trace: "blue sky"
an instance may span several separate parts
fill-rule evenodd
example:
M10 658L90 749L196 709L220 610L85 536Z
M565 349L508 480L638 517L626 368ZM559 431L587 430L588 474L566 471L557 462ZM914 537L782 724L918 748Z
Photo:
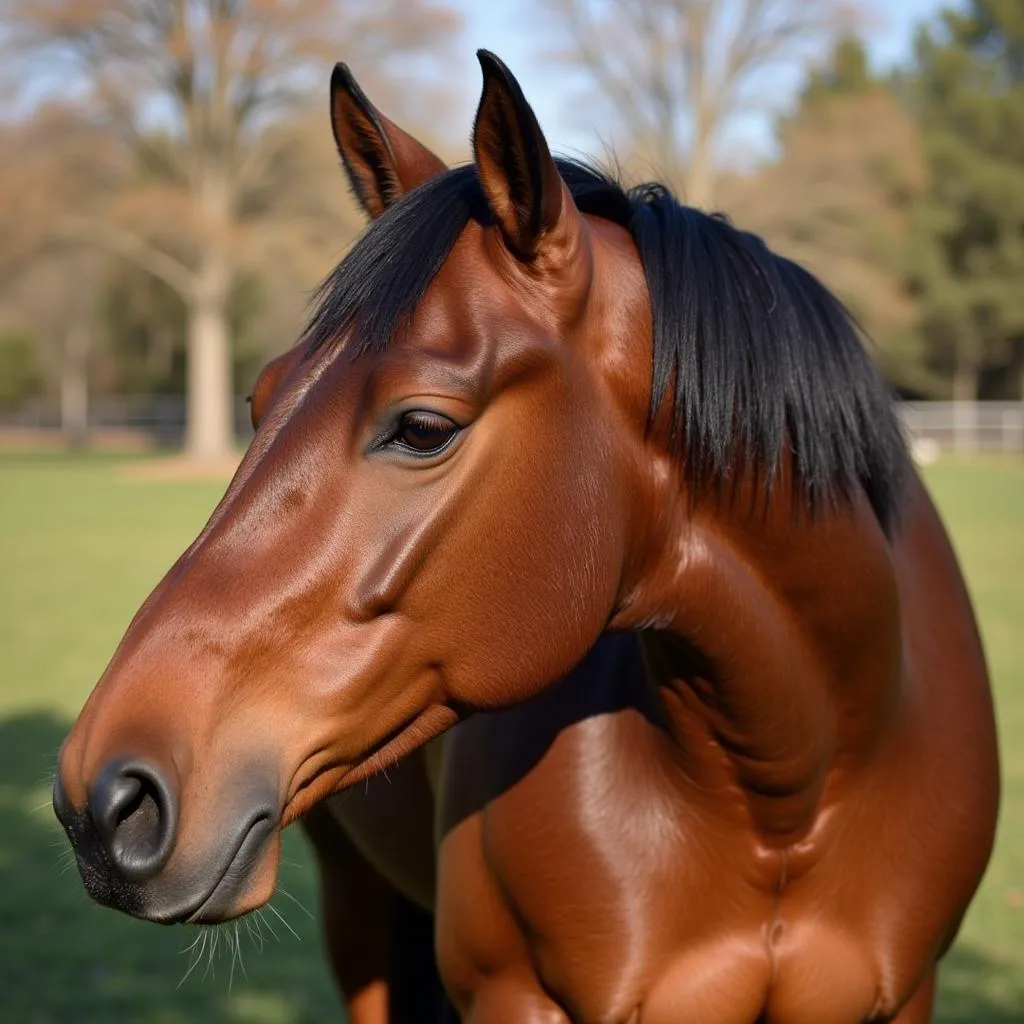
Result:
M466 95L477 97L480 83L478 67L473 55L480 46L496 52L517 75L555 151L599 152L597 137L601 114L581 99L581 94L569 74L545 62L541 53L552 41L550 30L536 12L540 6L523 0L453 0L466 20L459 51L458 73ZM946 4L939 0L871 0L861 5L869 9L867 41L872 63L881 69L905 59L911 51L915 27L920 21L934 16ZM769 117L752 114L735 127L733 144L754 154L766 151L772 143ZM774 106L784 109L800 76L795 72L779 81L780 94Z

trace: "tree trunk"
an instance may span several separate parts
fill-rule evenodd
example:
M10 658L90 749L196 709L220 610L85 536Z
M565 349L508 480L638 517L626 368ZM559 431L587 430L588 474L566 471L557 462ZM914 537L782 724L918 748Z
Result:
M204 222L204 245L192 293L188 299L186 434L186 453L195 459L210 461L230 458L234 446L231 347L228 309L231 279L231 265L226 251L231 210L230 189L223 167L208 165L200 171L195 198Z
M977 398L979 374L977 363L970 354L959 348L956 353L956 362L953 379L953 398L954 402L953 423L954 434L953 445L955 451L974 451L977 446L977 428L974 404Z
M74 324L65 335L60 377L60 409L61 429L66 444L73 448L85 447L88 439L88 356L90 345L89 328L83 324Z
M186 432L185 450L191 457L206 461L226 459L232 454L234 445L230 334L228 318L228 296L226 268L211 261L203 269L195 292L188 304Z

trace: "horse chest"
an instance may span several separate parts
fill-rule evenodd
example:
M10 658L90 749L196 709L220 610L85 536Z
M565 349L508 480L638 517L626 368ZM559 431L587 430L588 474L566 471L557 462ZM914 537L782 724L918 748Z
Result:
M771 913L771 894L725 880L752 877L743 843L718 850L706 831L687 819L659 761L656 728L635 707L583 718L561 729L532 770L499 787L478 766L501 753L501 742L517 739L519 722L465 724L445 746L448 818L441 847L438 907L441 969L467 1020L549 1020L520 1008L540 1003L565 1014L550 1019L600 1022L679 1021L679 1016L650 1015L640 1008L681 952L712 950L726 929L730 942L726 1004L741 992L740 1005L721 1021L753 1021L770 976L760 931L762 919ZM490 1017L478 1009L493 999L495 979L502 979L501 1015ZM454 776L462 799L451 800Z
M507 1020L595 1024L751 1024L766 1017L783 1024L825 1020L859 1024L877 1013L882 995L878 952L858 892L868 891L868 883L805 852L802 868L818 863L813 879L797 878L792 892L780 880L781 855L760 850L756 841L706 819L678 799L660 771L657 757L637 758L638 750L653 750L651 724L633 708L580 720L561 730L532 770L496 790L489 787L486 752L501 751L495 723L458 728L445 752L449 799L453 772L459 773L464 806L448 820L441 846L438 897L440 958L443 976L466 1021L482 1024ZM852 882L853 902L836 895Z
M638 811L605 821L604 843L569 820L527 821L517 800L489 809L456 833L451 850L442 850L441 900L442 970L467 1022L485 1024L508 1020L589 1024L751 1024L766 1019L783 1024L828 1020L843 1024L862 1024L879 1012L881 991L877 956L870 935L839 907L827 908L824 897L778 899L745 880L751 875L725 851L657 835L658 827L634 822ZM473 893L453 916L449 887L453 883Z

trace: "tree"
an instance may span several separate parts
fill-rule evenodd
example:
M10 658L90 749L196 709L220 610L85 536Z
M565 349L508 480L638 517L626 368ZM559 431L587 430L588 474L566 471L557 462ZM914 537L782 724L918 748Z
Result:
M877 87L878 83L869 70L866 51L860 38L852 33L839 36L833 47L828 62L820 66L810 66L800 97L800 109L811 107L836 97L861 95Z
M127 154L113 145L108 129L81 106L69 103L41 105L29 118L4 125L0 131L0 297L5 319L29 329L38 346L37 362L50 391L59 394L62 429L68 442L77 446L86 440L95 294L108 258L85 244L82 238L56 230L67 212L88 209L123 175Z
M879 353L884 369L902 385L926 389L932 382L920 371L921 357L916 330L919 309L907 290L905 277L912 211L927 182L920 132L887 81L871 75L862 43L853 35L839 38L826 63L810 70L795 111L778 122L779 159L735 187L728 208L738 222L764 236L773 247L811 269L842 298L881 347Z
M1024 344L1024 5L996 0L972 0L963 11L945 11L936 30L922 31L916 45L916 66L908 84L909 99L924 132L931 185L916 210L909 278L922 303L922 329L933 363L949 375L953 397L964 400L976 399L983 370L1012 362L1013 349Z
M42 390L43 380L42 372L38 364L38 345L36 340L22 330L13 330L0 334L0 406L15 405Z
M17 0L6 16L12 52L32 53L32 64L20 66L23 74L39 69L41 52L49 55L48 75L59 82L67 60L89 89L89 99L109 130L118 131L135 163L107 188L105 201L63 216L60 229L131 261L171 287L184 301L187 317L188 451L198 458L218 458L228 453L232 444L229 315L229 299L251 228L272 215L275 197L266 190L267 175L281 158L276 120L324 80L323 69L344 50L376 69L408 56L441 55L457 24L454 14L438 0Z
M93 380L105 389L127 395L183 395L186 388L185 341L187 334L187 311L179 295L164 282L129 264L116 263L97 291L96 350L93 362ZM239 380L250 382L273 350L262 346L254 337L254 327L262 318L267 290L252 276L240 272L236 277L226 306L232 342L232 375ZM282 339L279 335L275 340L279 347Z
M650 158L658 175L674 185L690 204L709 209L715 202L716 149L726 128L741 114L765 106L765 87L785 64L819 48L844 22L845 6L831 0L554 0L543 5L554 12L568 37L567 60L587 74L610 105L632 148Z

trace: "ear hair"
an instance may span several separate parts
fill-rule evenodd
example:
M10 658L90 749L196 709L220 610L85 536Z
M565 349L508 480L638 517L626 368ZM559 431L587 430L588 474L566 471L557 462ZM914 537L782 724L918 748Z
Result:
M330 84L331 123L335 141L354 195L369 216L375 219L403 195L423 182L447 169L440 158L384 116L370 103L346 65L338 62L333 71Z

